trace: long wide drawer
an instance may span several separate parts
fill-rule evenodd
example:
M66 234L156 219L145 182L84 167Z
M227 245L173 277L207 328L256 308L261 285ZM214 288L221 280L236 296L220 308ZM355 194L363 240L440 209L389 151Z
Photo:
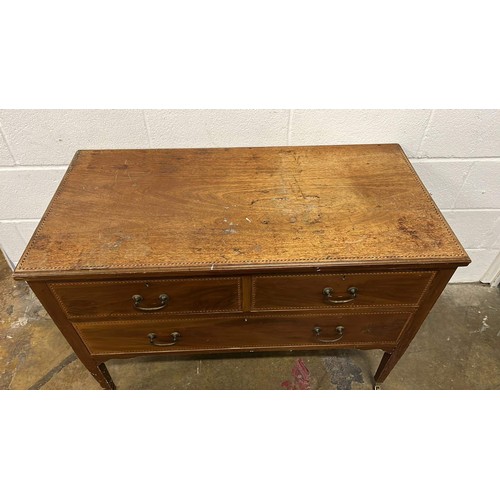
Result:
M331 347L382 347L395 345L412 313L383 312L365 313L361 313L277 315L271 316L257 316L207 317L186 320L162 319L143 321L119 321L74 323L74 326L92 354L149 353L174 352L207 352L269 350L283 350L304 348L323 349Z
M50 283L50 288L69 318L93 318L119 316L139 316L143 317L148 315L219 312L236 312L241 310L241 286L239 278L187 278L185 279L164 279L87 282L66 282Z
M252 310L309 309L335 309L344 307L377 306L383 307L390 306L417 306L422 298L435 273L431 271L411 271L407 272L385 272L311 275L255 276L253 282Z

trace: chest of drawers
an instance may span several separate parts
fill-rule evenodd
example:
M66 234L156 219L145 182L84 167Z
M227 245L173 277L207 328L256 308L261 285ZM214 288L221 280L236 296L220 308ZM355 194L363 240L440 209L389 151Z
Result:
M83 363L104 388L115 388L104 363L111 358L147 355L189 354L346 348L381 349L384 353L374 381L381 383L399 360L457 267L471 262L425 189L399 145L378 145L152 150L96 150L78 151L14 272L14 278L26 280Z

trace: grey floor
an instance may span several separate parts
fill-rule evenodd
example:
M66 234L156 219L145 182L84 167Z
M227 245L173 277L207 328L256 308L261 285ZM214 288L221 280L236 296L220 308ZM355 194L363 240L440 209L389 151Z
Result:
M198 358L170 358L146 357L109 361L107 365L118 389L305 389L372 389L373 376L382 354L378 351L335 350L314 353L262 354L202 357ZM500 389L500 289L478 284L454 284L447 287L403 357L382 386L383 390L394 389ZM10 270L0 254L0 389L101 389L76 357L45 311L25 284L13 281Z

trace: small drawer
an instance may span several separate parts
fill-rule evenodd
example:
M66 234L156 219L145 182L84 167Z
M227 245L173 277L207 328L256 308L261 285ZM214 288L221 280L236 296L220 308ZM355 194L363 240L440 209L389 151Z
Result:
M417 306L420 302L435 273L430 271L420 272L392 272L308 275L264 276L257 276L253 278L252 295L252 310L309 309L335 309L345 307L377 306L381 307L400 306Z
M211 312L235 312L241 310L240 278L200 278L196 279L162 279L96 282L58 282L49 285L52 291L69 318L93 318L119 316L143 316L162 314L202 313Z
M207 317L187 320L161 319L142 321L81 322L73 324L91 353L97 355L156 353L210 352L268 350L313 349L325 349L334 347L387 348L395 346L411 314L407 312L376 312L368 313L312 314L238 317L214 318Z

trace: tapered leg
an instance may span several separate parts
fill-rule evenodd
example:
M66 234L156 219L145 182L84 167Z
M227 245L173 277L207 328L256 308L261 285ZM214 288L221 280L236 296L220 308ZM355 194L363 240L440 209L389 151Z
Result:
M392 353L384 352L382 359L376 373L374 377L376 385L377 384L384 382L386 378L392 370L403 353L397 354L397 350Z
M82 362L94 377L101 386L105 389L113 390L117 388L116 387L104 363L98 364L93 361L94 360L85 361L81 359Z
M384 382L387 377L405 352L425 319L438 298L456 269L447 269L437 272L434 278L427 297L414 314L410 323L408 324L403 333L396 349L392 352L385 352L383 356L374 378L376 384Z
M29 282L30 287L38 298L70 345L81 362L85 366L100 385L105 389L117 389L104 363L95 361L73 326L64 313L55 299L49 287L44 282Z

